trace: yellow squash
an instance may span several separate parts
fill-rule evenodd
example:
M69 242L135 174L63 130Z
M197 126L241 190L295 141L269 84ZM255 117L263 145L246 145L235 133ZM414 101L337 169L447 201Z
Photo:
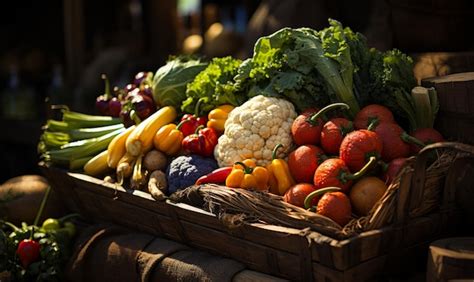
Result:
M107 150L108 152L107 163L110 168L116 168L118 164L120 159L125 155L126 151L125 143L128 137L136 127L137 126L133 125L128 128L123 132L116 136L109 144Z
M91 159L85 164L83 168L84 172L88 175L94 176L98 176L107 172L109 168L108 164L107 163L108 150L105 150L97 155Z
M177 117L177 113L174 107L170 106L166 106L161 108L154 113L146 119L141 122L131 133L128 137L125 144L127 152L131 155L137 157L141 154L148 152L153 146L153 141L154 137L159 129L166 124L170 123Z

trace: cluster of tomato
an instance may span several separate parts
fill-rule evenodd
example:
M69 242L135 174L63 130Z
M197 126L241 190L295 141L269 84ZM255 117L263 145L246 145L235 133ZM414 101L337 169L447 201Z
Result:
M361 216L366 215L383 194L390 183L403 165L407 157L418 152L425 144L435 142L444 141L440 133L431 128L419 129L409 135L395 121L393 115L387 107L374 104L364 107L352 121L339 114L330 119L326 117L328 111L338 108L348 108L347 104L337 103L328 106L319 111L311 109L304 112L296 118L292 126L292 134L294 141L298 146L288 157L288 164L290 172L297 184L289 189L284 196L285 201L302 207L314 209L319 213L328 217L343 226L348 223L354 213Z

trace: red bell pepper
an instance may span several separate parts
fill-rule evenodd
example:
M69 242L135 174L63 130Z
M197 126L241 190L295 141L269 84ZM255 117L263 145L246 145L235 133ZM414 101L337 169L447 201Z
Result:
M208 119L207 115L202 116L198 116L199 108L201 101L200 99L196 105L194 114L186 114L181 118L181 122L187 120L187 122L184 122L181 127L180 130L183 134L185 137L194 133L199 126L206 126Z
M200 177L195 183L196 185L208 183L216 183L214 184L224 183L228 175L229 175L233 168L231 167L222 167L217 169L206 175Z
M182 142L182 148L186 153L190 153L197 154L202 156L209 157L213 155L214 149L218 142L217 134L215 130L211 128L201 128L204 126L199 126L196 130L194 134L189 135L184 138Z

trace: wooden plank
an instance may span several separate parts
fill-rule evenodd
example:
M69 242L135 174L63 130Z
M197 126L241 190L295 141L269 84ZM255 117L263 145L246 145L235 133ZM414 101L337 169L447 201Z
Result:
M327 267L318 263L313 263L313 273L314 281L319 282L326 282L330 281L337 282L341 281L344 282L343 279L344 272L333 269L334 268Z
M105 182L101 180L82 174L78 174L70 173L69 175L73 178L76 183L76 189L87 189L98 194L112 198L119 197L123 201L131 204L136 205L149 210L163 215L167 215L167 206L164 201L160 202L153 199L150 194L137 190L126 190L121 186L114 184Z
M244 263L250 269L277 276L286 278L292 280L301 280L301 273L299 272L298 255L277 250L238 238L225 233L221 232L202 226L198 224L185 221L181 221L186 232L190 245L199 248L228 257L230 257ZM272 259L276 265L271 266Z
M404 229L404 234L402 244L402 246L409 246L428 239L440 233L440 230L444 229L445 226L441 226L440 221L441 217L439 213L417 218L410 221Z
M179 237L174 227L171 218L163 216L143 208L139 206L124 202L119 199L115 200L107 196L100 195L85 189L79 189L77 193L84 203L88 203L84 207L87 214L92 214L93 216L88 218L93 221L98 220L104 220L114 222L128 227L133 229L142 231L161 236L165 236L172 239L176 239Z
M412 184L413 172L411 171L407 171L401 178L400 182L400 186L398 190L398 194L395 222L402 225L407 218L408 214L409 199L410 191L411 182Z
M448 238L436 241L431 244L429 248L429 255L427 267L427 281L450 281L456 279L461 279L474 278L474 238L470 237L460 237L456 238Z
M469 143L474 143L474 93L474 72L464 72L445 76L423 79L421 83L426 87L435 87L438 95L440 107L435 126L443 135L446 139L451 139Z
M249 225L245 225L232 229L225 226L218 218L211 214L206 212L196 213L189 205L168 203L168 204L176 206L176 211L180 219L192 222L198 222L203 226L231 234L240 238L267 246L273 248L296 254L301 252L300 246L301 242L302 231L297 229L258 223L254 223ZM336 240L320 234L316 232L312 232L312 241L316 240L314 244L310 246L313 261L320 261L319 252L315 249L317 245L323 244L328 245L332 242L337 242Z

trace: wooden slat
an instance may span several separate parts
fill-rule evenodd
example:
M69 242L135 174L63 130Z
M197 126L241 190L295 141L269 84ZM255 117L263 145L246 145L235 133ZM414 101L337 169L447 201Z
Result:
M474 144L474 72L459 73L438 77L428 78L421 81L422 85L426 87L435 87L438 95L440 107L435 124L435 128L440 131L445 138L459 141Z
M178 235L171 219L138 206L121 201L120 199L116 200L93 193L85 189L76 191L86 204L85 209L88 214L93 214L94 216L90 218L93 221L98 219L102 220L111 221L126 226L135 230L138 230L161 236L165 236L174 239L178 238Z
M295 279L300 280L301 276L298 263L299 259L298 255L275 250L264 246L235 237L229 235L191 222L183 221L182 224L186 231L190 245L229 257L233 258L246 264L251 269L265 273L282 277L293 280ZM275 255L277 266L272 268L268 263L269 259L267 254Z
M398 224L403 224L407 218L408 216L409 202L410 188L412 181L413 172L411 171L407 171L402 177L400 181L400 186L398 190L398 195L395 222Z
M212 216L207 213L203 213L195 212L190 206L183 204L175 205L177 204L168 203L175 206L180 219L189 221L190 222L198 222L202 225L217 230L257 243L273 248L293 253L300 253L300 249L301 231L296 229L257 223L248 225L245 225L235 229L230 229L226 227L213 215ZM315 238L316 236L318 241L307 248L311 248L312 257L313 261L320 261L319 252L315 250L316 245L325 244L330 244L336 240L315 232L313 232Z
M70 173L69 175L73 178L76 183L76 187L79 189L87 189L91 191L111 198L118 197L123 201L133 205L136 205L149 210L163 215L167 215L167 207L164 201L160 202L153 199L150 194L137 190L126 190L122 187L111 183L107 183L103 181L86 175L80 174L76 174Z
M465 281L474 278L474 238L470 237L458 237L456 238L448 238L436 241L431 244L429 248L429 255L427 267L427 281L453 281L457 279L467 279Z

